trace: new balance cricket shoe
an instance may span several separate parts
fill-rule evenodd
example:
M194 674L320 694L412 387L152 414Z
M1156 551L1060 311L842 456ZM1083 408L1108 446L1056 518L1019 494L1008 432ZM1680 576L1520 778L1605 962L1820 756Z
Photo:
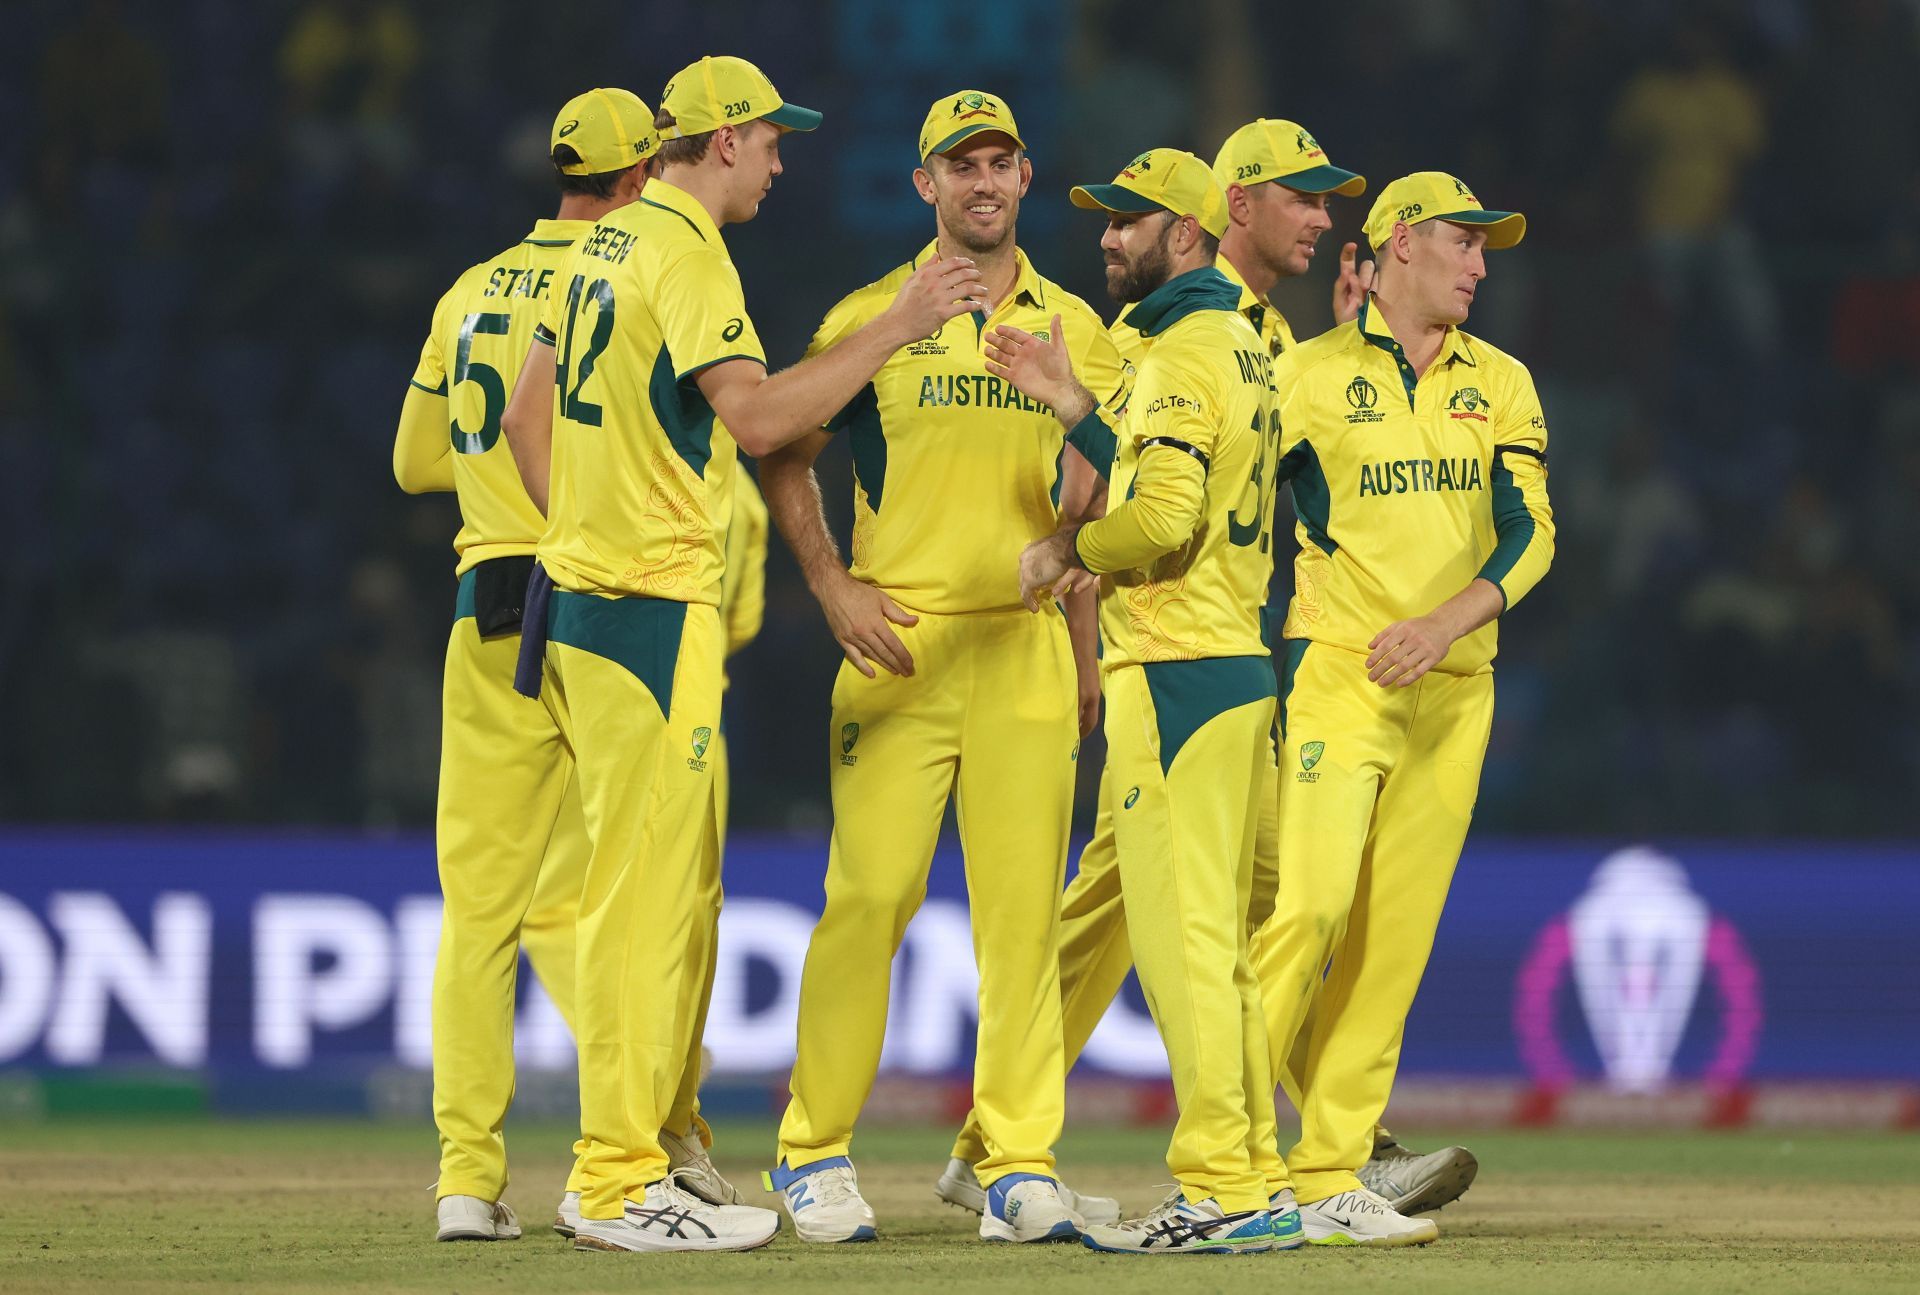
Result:
M1371 1191L1361 1189L1341 1193L1329 1198L1299 1206L1299 1211L1307 1242L1316 1245L1384 1247L1421 1246L1436 1240L1439 1234L1437 1227L1431 1220L1406 1218Z
M770 1242L779 1229L777 1212L762 1208L711 1204L681 1187L671 1176L646 1186L644 1202L625 1201L622 1217L610 1220L579 1218L573 1246L581 1250L641 1252L680 1251L736 1251L753 1249Z
M763 1174L763 1183L768 1191L779 1191L799 1237L807 1242L830 1243L873 1241L877 1235L875 1214L859 1192L856 1172L847 1156L819 1160L794 1171L783 1162L773 1170Z
M552 1225L552 1230L562 1237L571 1238L575 1236L580 1222L580 1193L576 1191L566 1191L556 1211L556 1215Z
M523 1232L511 1208L500 1202L489 1202L477 1197L465 1195L448 1195L437 1200L438 1241L467 1241L518 1240Z
M691 1131L684 1138L662 1129L659 1134L659 1145L669 1158L670 1173L683 1189L714 1205L746 1205L746 1199L715 1167L698 1133Z
M1273 1194L1268 1202L1273 1244L1275 1250L1291 1250L1301 1248L1306 1240L1301 1218L1292 1190L1288 1188Z
M945 1202L973 1213L985 1215L988 1193L980 1186L974 1167L962 1158L952 1158L936 1183L936 1195ZM1084 1225L1116 1224L1122 1219L1118 1200L1077 1193L1057 1178L1055 1182L1060 1200L1070 1213L1078 1215Z
M1075 1239L1080 1235L1082 1219L1067 1208L1055 1180L1037 1174L1013 1173L996 1180L985 1192L987 1207L982 1214L979 1235L983 1240L1001 1242L1049 1242Z
M1226 1213L1213 1198L1190 1204L1179 1192L1143 1218L1112 1225L1090 1226L1082 1232L1083 1245L1100 1252L1139 1255L1251 1254L1264 1252L1273 1248L1270 1211L1262 1209Z
M1440 1209L1460 1198L1474 1182L1478 1168L1477 1159L1465 1147L1451 1146L1424 1155L1407 1148L1388 1136L1377 1141L1371 1158L1356 1172L1362 1184L1402 1215L1412 1215Z

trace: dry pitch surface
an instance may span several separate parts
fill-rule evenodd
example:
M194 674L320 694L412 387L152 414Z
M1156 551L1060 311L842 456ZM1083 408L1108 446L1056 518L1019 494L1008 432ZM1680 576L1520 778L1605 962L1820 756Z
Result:
M1920 1290L1920 1136L1479 1134L1464 1139L1482 1160L1481 1180L1466 1199L1440 1213L1441 1242L1418 1252L1307 1251L1236 1258L1145 1259L1097 1255L1075 1244L1017 1248L979 1242L973 1217L938 1203L931 1190L947 1145L939 1130L872 1130L855 1146L866 1192L879 1213L883 1239L870 1245L808 1246L784 1231L769 1248L743 1255L635 1256L576 1252L546 1230L564 1170L565 1128L523 1127L509 1134L516 1178L508 1193L528 1232L519 1243L434 1244L431 1128L357 1122L222 1122L185 1118L169 1122L60 1119L38 1124L0 1121L0 1291L160 1291L196 1289L511 1291L905 1290L982 1291L1237 1291L1706 1292ZM1062 1144L1062 1168L1072 1182L1142 1211L1163 1193L1160 1134L1082 1129ZM770 1126L722 1126L720 1166L745 1186L772 1145Z

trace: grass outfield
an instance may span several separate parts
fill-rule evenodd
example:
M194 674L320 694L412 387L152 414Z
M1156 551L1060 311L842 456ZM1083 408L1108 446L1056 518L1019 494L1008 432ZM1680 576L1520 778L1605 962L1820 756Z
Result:
M879 1213L883 1240L871 1245L807 1246L786 1231L768 1248L743 1255L637 1256L578 1253L545 1230L565 1169L565 1128L514 1131L515 1183L508 1193L528 1232L519 1243L437 1245L432 1241L434 1146L430 1128L358 1122L222 1122L185 1118L168 1123L76 1119L0 1124L0 1290L155 1292L218 1286L282 1290L623 1291L915 1289L1005 1291L1018 1282L1058 1291L1238 1290L1530 1292L1630 1290L1640 1293L1920 1289L1920 1138L1901 1136L1475 1134L1465 1139L1482 1161L1481 1181L1464 1200L1440 1213L1441 1242L1419 1251L1329 1251L1176 1261L1095 1255L1076 1245L1013 1248L978 1242L973 1217L939 1203L930 1189L947 1151L940 1131L872 1130L857 1145L865 1191ZM1142 1211L1164 1192L1159 1133L1081 1130L1060 1148L1070 1181ZM744 1186L772 1145L768 1125L722 1126L720 1166Z

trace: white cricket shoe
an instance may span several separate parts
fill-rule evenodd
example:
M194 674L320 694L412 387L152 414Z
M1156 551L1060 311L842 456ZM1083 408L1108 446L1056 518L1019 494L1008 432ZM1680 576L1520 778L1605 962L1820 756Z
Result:
M1079 1235L1084 1221L1065 1205L1056 1181L1038 1174L1014 1173L997 1180L986 1192L987 1209L982 1213L979 1234L983 1240L1001 1242L1047 1242L1076 1239Z
M1100 1252L1145 1255L1245 1254L1266 1252L1272 1248L1271 1218L1267 1209L1226 1213L1213 1198L1190 1204L1179 1190L1143 1218L1112 1225L1089 1226L1082 1233L1083 1245Z
M553 1231L563 1237L570 1238L575 1237L580 1221L580 1192L566 1190L558 1207L552 1226Z
M987 1191L980 1186L973 1166L961 1158L952 1158L936 1183L936 1193L944 1202L983 1216L987 1205ZM1066 1183L1055 1179L1060 1200L1070 1212L1079 1215L1085 1225L1102 1225L1118 1223L1122 1217L1119 1203L1115 1199L1075 1193Z
M1465 1147L1451 1146L1427 1154L1416 1153L1389 1137L1377 1142L1371 1158L1356 1172L1363 1185L1404 1216L1440 1209L1460 1198L1473 1183L1478 1169L1477 1159Z
M511 1208L500 1202L489 1202L477 1197L465 1195L448 1195L437 1200L438 1241L485 1240L518 1240L523 1232Z
M579 1219L574 1239L575 1249L609 1251L736 1251L753 1249L768 1243L778 1231L778 1215L774 1211L746 1206L714 1205L685 1190L670 1177L647 1185L644 1202L624 1201L623 1217L611 1220Z
M830 1243L873 1241L877 1237L876 1216L859 1192L856 1172L847 1156L819 1160L794 1171L783 1163L770 1172L763 1173L763 1183L768 1191L779 1191L799 1237L807 1242Z
M1273 1243L1273 1248L1277 1250L1292 1250L1301 1248L1306 1240L1301 1216L1291 1189L1287 1188L1271 1195L1269 1203L1269 1211Z
M1391 1247L1424 1245L1438 1239L1438 1227L1430 1220L1408 1218L1397 1212L1377 1195L1365 1188L1346 1192L1299 1207L1306 1240L1315 1245Z
M697 1133L692 1131L684 1138L661 1129L658 1140L661 1149L668 1154L670 1173L683 1189L714 1205L746 1205L746 1199L715 1167L704 1144Z

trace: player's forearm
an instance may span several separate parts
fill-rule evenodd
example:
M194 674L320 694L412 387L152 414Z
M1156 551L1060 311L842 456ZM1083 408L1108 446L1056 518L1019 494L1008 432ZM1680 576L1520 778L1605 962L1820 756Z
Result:
M775 525L792 552L811 591L818 597L823 582L846 572L846 566L825 519L821 494L811 457L797 448L768 456L760 463L760 483Z
M1082 677L1098 672L1099 641L1098 620L1098 591L1094 587L1066 594L1060 601L1066 618L1077 675Z
M1136 478L1133 496L1100 519L1081 527L1074 540L1074 550L1085 569L1097 574L1142 568L1190 540L1201 522L1205 497L1205 469L1185 454L1163 450L1156 455L1152 472L1143 472Z
M541 340L537 331L500 422L521 481L535 507L543 516L547 514L552 441L554 396L557 361L552 345Z
M393 467L396 480L403 491L412 494L454 490L452 454L446 419L447 403L445 395L410 385L406 394L394 448Z
M1435 608L1429 615L1449 637L1449 642L1455 642L1497 619L1506 605L1501 588L1493 582L1477 576L1467 587Z
M721 411L725 423L743 449L759 459L771 455L821 427L854 400L896 350L907 341L890 315L882 315L831 348L777 373L769 374L730 409Z

